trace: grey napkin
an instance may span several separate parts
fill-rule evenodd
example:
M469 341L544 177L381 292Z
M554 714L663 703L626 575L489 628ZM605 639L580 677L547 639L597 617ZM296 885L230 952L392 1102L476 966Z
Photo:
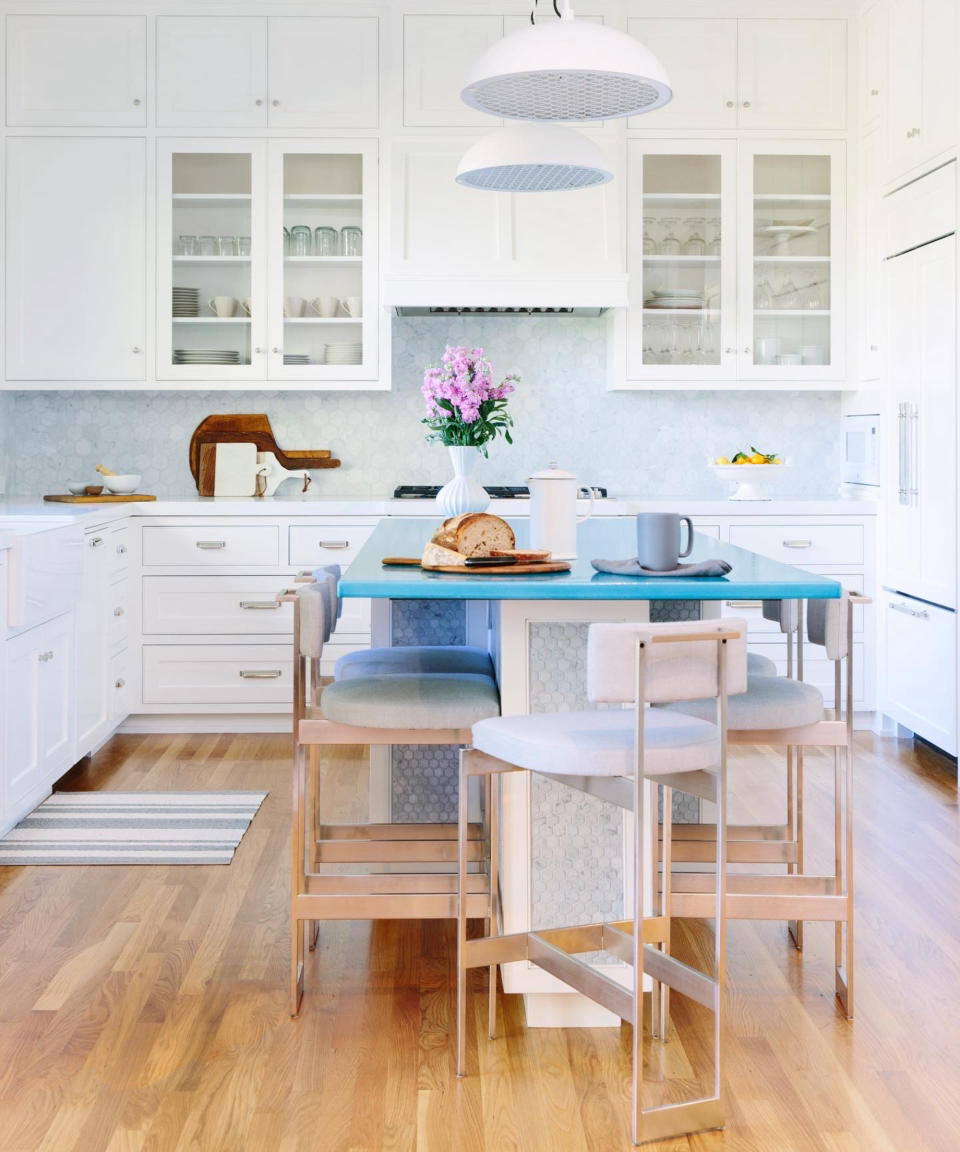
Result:
M717 559L678 565L675 569L664 571L655 571L641 566L637 558L617 560L596 559L591 561L592 567L600 573L645 577L721 577L731 572L731 565L725 561Z

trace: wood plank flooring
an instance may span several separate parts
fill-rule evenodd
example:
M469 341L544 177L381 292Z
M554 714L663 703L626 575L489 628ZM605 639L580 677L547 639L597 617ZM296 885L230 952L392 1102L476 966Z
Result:
M574 1152L627 1149L629 1030L526 1031L517 998L501 996L501 1037L485 1039L483 973L477 973L470 1077L458 1082L452 1068L454 926L442 921L326 924L317 953L309 957L304 1012L297 1022L287 1016L288 743L280 736L120 736L61 783L68 789L270 789L231 866L0 868L0 1150L7 1152ZM784 925L735 923L729 927L727 1131L647 1146L663 1152L955 1152L960 1146L960 827L954 766L910 745L860 735L857 765L857 1020L842 1020L832 993L832 929L809 924L803 956L789 948ZM732 818L775 816L781 805L781 761L771 753L742 749L732 775ZM827 759L811 756L807 766L810 851L829 863L829 843L811 830L826 817L832 770ZM359 763L343 750L333 792L355 797ZM692 1052L702 1022L684 1013L680 1002L676 1018ZM699 925L678 925L679 942L695 949L706 941ZM657 1062L682 1068L683 1050L674 1043L654 1053Z

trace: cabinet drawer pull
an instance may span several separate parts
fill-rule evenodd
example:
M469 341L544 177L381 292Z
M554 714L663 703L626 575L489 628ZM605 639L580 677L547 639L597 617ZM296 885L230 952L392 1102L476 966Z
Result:
M809 548L813 546L812 540L782 540L782 546L787 548L802 549Z
M282 671L278 669L274 670L240 670L239 677L247 679L274 679L282 677Z
M222 540L209 540L207 541L196 541L196 548L203 550L218 550L226 548L226 541Z
M124 616L125 612L124 608L120 606L114 608L113 612L113 616L118 618Z
M122 677L115 680L115 689L120 690L125 687L125 681Z
M913 608L904 602L890 602L889 607L893 610L920 619L929 619L929 612L925 610Z
M127 553L127 546L124 544L118 544L116 547L116 553L119 555L123 555Z
M89 547L94 548L100 547L105 543L104 538L98 536L93 538L89 542Z
M762 608L762 600L731 600L725 601L725 605L729 607L741 609L755 609Z
M239 608L247 610L275 610L281 607L280 603L273 601L239 601Z
M48 662L54 658L54 653L52 650L48 650L48 651L40 653L38 656L38 662Z
M332 550L343 550L350 547L350 540L334 540L330 541L320 540L317 545L321 548Z

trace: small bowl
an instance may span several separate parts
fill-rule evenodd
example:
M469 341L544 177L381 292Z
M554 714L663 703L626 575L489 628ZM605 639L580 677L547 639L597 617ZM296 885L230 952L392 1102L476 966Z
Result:
M130 494L135 492L141 480L141 476L136 474L124 474L122 475L109 475L104 477L104 483L109 492L116 494Z
M84 494L88 496L98 496L102 494L103 490L103 485L86 485L84 489Z
M81 495L85 494L86 482L70 480L65 483L69 493L73 495Z

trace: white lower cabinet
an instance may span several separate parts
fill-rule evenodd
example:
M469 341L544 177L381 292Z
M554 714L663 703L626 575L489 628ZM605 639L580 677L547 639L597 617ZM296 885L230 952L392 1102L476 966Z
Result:
M270 645L223 644L219 645L145 645L143 649L143 700L145 704L176 704L189 711L206 711L210 705L274 704L279 712L288 710L292 704L292 647L289 639L282 644Z
M76 719L76 698L74 692L74 615L72 611L7 640L6 645L6 734L2 789L2 823L8 827L43 799L56 779L74 763Z
M885 591L880 602L885 649L885 673L883 690L882 711L897 722L951 755L957 755L957 634L956 613L903 595Z

